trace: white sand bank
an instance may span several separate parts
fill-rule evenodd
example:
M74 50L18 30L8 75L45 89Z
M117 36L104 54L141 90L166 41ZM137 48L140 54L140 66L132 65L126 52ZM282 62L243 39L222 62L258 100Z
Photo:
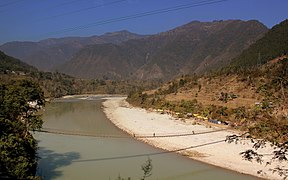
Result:
M207 128L201 125L194 125L177 120L166 114L161 114L154 112L149 112L143 109L131 107L125 100L123 97L110 97L103 103L104 107L104 111L109 119L117 126L130 134L135 136L144 135L157 136L161 135L174 134L195 133L195 135L174 137L150 138L146 138L140 139L156 147L171 151L178 149L206 144L208 145L193 148L183 151L178 152L200 161L247 174L269 179L282 179L277 173L273 174L269 169L278 166L276 162L271 165L265 166L266 161L271 160L273 149L269 146L258 150L259 153L266 154L263 159L265 163L261 164L254 162L244 161L239 153L252 148L252 144L248 141L240 144L221 142L210 144L208 143L225 140L227 135L232 135L233 133L227 130L203 134L196 134L198 133L218 130L214 128ZM288 167L288 163L280 163L281 166ZM258 174L256 173L261 170L265 173Z

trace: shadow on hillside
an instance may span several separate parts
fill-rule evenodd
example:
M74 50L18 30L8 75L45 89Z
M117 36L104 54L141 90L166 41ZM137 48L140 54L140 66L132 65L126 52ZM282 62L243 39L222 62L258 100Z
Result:
M48 180L54 179L57 177L61 177L63 174L61 170L59 170L59 168L70 165L73 161L78 159L80 158L80 154L77 152L73 152L59 153L53 152L55 151L48 150L45 148L39 148L38 153L39 158L38 163L37 175L42 177L43 179Z

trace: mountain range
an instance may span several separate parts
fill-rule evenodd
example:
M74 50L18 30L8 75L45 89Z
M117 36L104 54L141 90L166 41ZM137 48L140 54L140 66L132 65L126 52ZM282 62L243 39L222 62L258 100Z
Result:
M51 96L60 96L73 93L94 92L97 90L97 92L107 93L107 89L103 88L109 83L110 87L109 92L113 92L120 85L116 82L119 82L122 90L125 85L129 93L128 82L135 82L130 89L140 86L145 86L143 81L120 81L104 81L100 79L96 80L93 79L89 80L77 79L58 72L55 73L39 71L34 67L23 62L0 51L0 79L2 82L8 79L11 75L16 77L16 79L26 78L30 78L34 79L42 85ZM285 63L283 59L287 58L288 54L288 28L288 20L284 20L284 21L274 26L259 39L242 52L241 54L232 59L230 64L225 66L219 71L206 74L209 76L217 74L224 77L231 73L233 74L237 73L245 76L253 71L257 72L258 68L262 71L261 64L268 65L266 69L269 69L274 64L281 61ZM111 76L123 73L124 74L125 67L127 76L133 76L133 73L128 74L130 69L129 68L133 66L135 71L138 71L137 66L140 68L139 61L133 61L129 64L120 64L123 62L129 62L132 57L142 59L140 58L146 54L137 54L137 52L145 52L144 50L140 51L139 49L142 48L145 42L148 47L152 46L156 47L160 45L153 41L148 41L151 37L148 36L141 39L125 41L117 44L104 44L89 46L82 49L78 54L87 51L92 54L95 53L98 57L100 54L111 54L107 57L103 56L109 62L111 59L120 57L119 62L115 61L110 64L100 64L104 62L100 57L99 62L95 62L96 66L93 66L90 61L86 62L91 65L91 69L78 69L78 72L86 72L90 73L96 70L101 71L101 67L120 67L114 69L114 73L113 75L111 69ZM278 78L274 83L280 80L280 84L281 88L288 85L286 78ZM148 68L150 59L150 54L146 55L146 57L143 62ZM157 87L157 82L147 81L149 87ZM279 71L283 76L287 75L287 69L281 68L285 70ZM75 64L74 67L84 67L80 60L80 65ZM271 79L268 72L266 79ZM158 38L162 36L156 36L156 35L152 38ZM107 68L101 72L107 72ZM216 67L221 65L216 63ZM131 54L130 58L127 54ZM227 64L230 60L226 60ZM158 68L165 67L165 65ZM67 65L71 63L70 61Z
M129 79L148 80L157 79L168 80L181 75L197 73L203 73L229 64L232 59L236 57L244 50L263 36L269 30L266 26L255 20L248 21L234 20L204 22L194 21L165 32L153 35L145 36L123 31L85 38L74 37L55 39L50 39L37 42L13 42L2 45L0 49L9 55L16 57L31 65L35 66L43 70L56 70L77 77L85 78L124 79Z
M135 34L124 30L119 32L106 33L100 36L82 37L74 37L54 38L42 40L38 42L26 42L28 41L20 42L9 42L4 44L0 46L0 50L1 50L7 54L23 61L38 68L38 69L48 71L52 71L54 67L62 64L68 61L72 58L74 54L83 48L88 45L97 44L104 44L106 43L119 44L124 41L131 39L135 39L140 38L146 36Z

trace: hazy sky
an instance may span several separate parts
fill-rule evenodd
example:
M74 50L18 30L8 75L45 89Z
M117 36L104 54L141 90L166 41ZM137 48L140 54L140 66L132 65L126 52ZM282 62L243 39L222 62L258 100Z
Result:
M74 36L83 36L100 35L106 32L110 32L122 30L128 30L140 34L152 34L162 32L184 24L194 20L205 21L235 19L248 20L255 19L260 21L270 28L274 25L288 18L288 0L0 0L0 44L11 41L24 41L22 40L36 41L47 38L55 37Z

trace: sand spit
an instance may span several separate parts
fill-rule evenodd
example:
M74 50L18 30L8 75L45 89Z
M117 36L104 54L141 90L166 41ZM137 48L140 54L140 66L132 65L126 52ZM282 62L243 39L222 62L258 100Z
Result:
M108 97L104 103L104 111L109 119L119 128L134 136L159 136L175 134L191 134L195 133L194 135L173 137L143 138L138 138L138 139L156 147L166 150L172 151L193 146L199 146L194 148L189 149L177 152L190 158L239 172L269 179L283 179L276 173L273 174L269 169L280 165L288 168L288 162L278 164L278 162L273 162L272 165L265 166L266 161L270 160L272 156L273 148L269 146L258 150L258 153L265 154L263 164L243 160L239 153L252 148L252 144L248 141L236 144L232 143L223 142L226 138L226 136L234 134L232 132L227 130L219 131L219 128L208 128L202 125L192 125L192 123L183 122L172 117L166 114L161 114L154 112L150 112L140 108L136 108L132 107L126 102L124 97ZM262 173L257 173L260 169ZM210 133L202 133L210 131Z

